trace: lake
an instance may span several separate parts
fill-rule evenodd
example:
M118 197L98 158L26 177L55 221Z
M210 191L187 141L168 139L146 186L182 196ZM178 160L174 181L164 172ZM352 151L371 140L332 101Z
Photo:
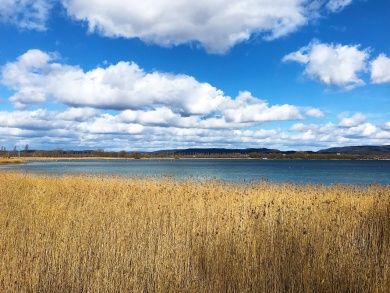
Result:
M161 160L156 159L152 160L69 160L47 161L34 161L21 165L6 165L0 166L0 170L17 170L32 173L60 174L79 173L128 176L129 177L170 177L178 179L194 179L198 180L215 179L236 182L247 182L264 179L274 182L312 183L333 184L341 183L348 184L370 184L375 183L390 184L390 161L353 161L281 160L215 160L199 159Z

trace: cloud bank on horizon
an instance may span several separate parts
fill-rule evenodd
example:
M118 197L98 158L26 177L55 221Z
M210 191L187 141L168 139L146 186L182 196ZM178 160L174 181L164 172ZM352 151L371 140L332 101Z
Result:
M145 69L131 58L93 67L66 62L67 56L62 56L61 52L30 48L28 50L1 65L1 84L7 94L5 108L0 102L0 145L28 144L41 148L91 148L152 150L166 148L199 147L252 147L261 146L281 148L316 149L329 146L359 144L390 144L389 116L370 123L368 114L343 109L341 113L331 112L326 108L294 100L283 103L274 103L272 95L261 99L243 87L234 95L227 95L224 89L190 74ZM320 21L324 16L339 13L352 4L353 0L277 0L246 0L242 1L224 0L199 1L169 0L122 1L84 0L5 0L0 3L0 23L16 26L23 31L30 30L41 31L50 30L49 21L53 7L60 5L70 19L86 24L90 33L111 38L137 39L173 50L178 45L195 43L203 47L206 54L223 54L224 58L229 58L229 50L238 44L256 38L269 41L280 40L315 21ZM355 43L321 42L314 36L309 44L294 48L279 57L282 67L290 67L286 62L297 63L304 67L303 76L327 87L338 88L346 94L368 85L389 87L390 81L390 59L385 52L374 53L372 48ZM389 95L382 97L388 102Z

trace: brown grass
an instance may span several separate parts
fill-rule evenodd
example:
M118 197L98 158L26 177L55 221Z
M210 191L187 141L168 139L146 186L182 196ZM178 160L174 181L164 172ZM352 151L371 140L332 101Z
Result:
M390 292L390 186L374 186L365 187L270 184L266 182L244 186L214 182L181 182L168 180L136 179L129 180L117 178L77 176L54 177L0 172L0 292Z

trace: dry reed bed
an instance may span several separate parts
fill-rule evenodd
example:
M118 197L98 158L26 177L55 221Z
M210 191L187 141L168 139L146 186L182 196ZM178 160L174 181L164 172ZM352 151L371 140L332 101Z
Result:
M245 292L390 292L390 186L371 186L367 187L271 184L265 182L248 185L238 185L215 182L183 182L164 180L76 176L53 177L6 172L0 172L0 292Z

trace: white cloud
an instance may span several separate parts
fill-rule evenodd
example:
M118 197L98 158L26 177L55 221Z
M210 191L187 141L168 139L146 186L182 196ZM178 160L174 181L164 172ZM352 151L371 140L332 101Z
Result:
M62 112L57 114L57 119L61 120L70 121L78 121L80 122L88 120L90 118L97 116L98 112L96 109L90 108L69 108Z
M5 65L2 70L2 83L12 89L16 90L16 93L9 99L19 107L23 107L24 104L45 102L47 98L45 89L46 85L46 78L42 78L42 76L47 76L48 72L48 63L53 57L53 56L39 50L34 49L28 51L19 57L16 62Z
M121 113L120 116L121 121L128 122L137 122L141 123L145 125L169 125L176 124L176 121L182 118L179 114L175 113L169 108L164 107L159 108L148 111L136 110L138 111L130 110L126 110ZM190 119L193 117L182 117L185 119Z
M318 1L298 0L207 0L196 1L182 0L145 0L141 2L136 0L59 0L62 4L70 17L87 23L90 31L95 31L103 35L113 37L138 38L146 42L166 46L184 44L193 42L200 43L207 51L215 53L223 53L236 44L248 40L253 36L261 36L265 39L270 40L284 36L295 31L326 11L337 12L351 4L353 0L322 0ZM46 23L55 0L1 0L0 5L0 22L9 23L23 29L46 30Z
M244 124L228 122L227 123L224 117L202 117L201 115L183 116L174 112L170 108L163 107L152 110L126 110L120 113L118 116L119 121L129 123L138 123L143 125L152 126L186 128L197 128L201 129L214 128L216 129L221 128L239 128L245 126Z
M68 109L62 112L39 109L31 111L0 112L0 144L6 143L12 147L15 143L22 147L27 143L33 148L46 147L54 148L61 147L72 148L76 147L85 148L126 149L131 150L140 149L147 150L167 148L198 147L260 147L306 149L316 149L336 145L377 144L389 144L390 131L365 121L361 123L347 123L347 125L334 124L329 122L324 124L305 124L301 122L292 125L288 131L277 127L269 129L248 127L226 128L203 128L198 122L185 127L169 123L158 125L153 123L155 119L146 117L150 113L139 111L135 114L141 117L134 118L126 111L115 114L98 113L82 120L77 117L73 120L66 114L74 110ZM164 109L150 112L165 117L174 116ZM191 117L198 121L202 120L198 117ZM126 121L126 117L132 119ZM159 121L164 122L165 118Z
M337 12L341 10L352 3L352 0L330 0L326 5L329 10L333 12Z
M188 127L198 124L202 127L230 127L242 123L254 123L279 120L302 119L306 113L310 116L321 114L318 109L313 109L309 112L294 105L270 105L265 101L252 96L250 92L242 92L234 99L225 95L222 90L218 89L207 83L197 81L194 77L157 72L147 73L134 63L122 62L103 68L97 68L84 72L81 68L55 62L55 55L36 50L29 50L15 61L5 65L2 70L2 83L15 92L9 99L19 108L31 104L38 104L53 100L74 107L83 107L118 110L128 110L120 115L126 122L137 122L150 125L174 125ZM96 114L90 109L77 110L72 108L66 113L61 114L79 119L83 116Z
M320 109L316 108L310 108L305 111L306 115L311 117L320 118L324 117L325 115Z
M201 43L209 52L220 53L224 52L236 44L248 40L253 34L260 34L269 39L277 38L289 34L305 24L321 10L321 5L316 5L306 0L203 0L199 1L171 0L145 0L141 1L133 0L61 0L69 15L78 20L87 22L90 31L96 31L106 36L113 37L139 38L145 41L165 46L182 44L194 41ZM330 0L325 7L331 11L338 11L352 2L349 0Z
M138 134L143 132L144 128L141 124L125 123L119 122L116 117L108 114L105 114L91 121L83 122L77 125L77 130L82 133L103 134L116 134L120 135L133 134Z
M376 59L371 62L371 80L372 82L377 84L382 83L389 83L390 81L390 58L388 57L384 54L380 54Z
M12 145L17 144L22 145L28 143L34 148L46 147L51 148L63 147L144 150L185 147L264 147L288 149L320 148L343 144L388 144L390 137L390 122L383 125L376 125L368 121L364 114L358 113L351 116L340 116L338 122L321 124L305 124L305 117L323 117L324 113L320 109L286 104L276 105L255 97L249 92L244 91L234 98L225 95L223 91L207 83L197 81L194 77L156 72L146 72L134 63L120 62L113 65L84 71L77 66L72 66L58 62L58 56L37 50L30 50L15 61L5 65L2 70L2 81L14 94L9 98L17 105L25 105L26 110L0 111L0 144ZM287 122L274 127L267 121L301 120L291 126ZM54 111L46 109L48 102L61 104L62 111ZM29 110L38 106L42 109Z
M353 145L374 144L381 145L388 144L390 136L387 131L381 131L379 127L369 122L365 122L365 116L359 113L350 118L346 118L346 120L342 120L339 124L336 124L329 122L325 124L313 124L295 123L289 130L293 132L297 132L297 134L290 134L290 138L296 140L300 139L309 141L315 144L316 142L322 145L334 146L347 145Z
M377 127L374 125L370 123L361 123L363 124L356 125L352 127L351 127L345 132L345 136L360 137L369 137L377 132Z
M0 0L0 22L13 24L22 29L46 30L46 22L51 6L51 0Z
M301 131L305 129L306 129L307 126L304 123L300 122L301 123L296 123L291 126L290 129L290 130L295 131Z
M339 126L344 127L348 127L346 128L358 126L360 124L364 123L366 120L366 118L364 114L360 113L357 113L350 117L345 117L340 120L339 125Z
M223 111L225 117L227 121L232 122L238 123L253 122L259 122L279 120L291 120L303 118L298 107L291 105L276 105L269 107L267 103L263 101L259 100L254 97L248 92L241 92L235 100L231 101L224 106L225 109Z
M360 50L358 45L352 45L328 44L316 42L312 42L307 46L302 48L295 52L289 54L284 57L282 61L294 61L305 65L305 70L304 72L309 78L318 80L327 85L334 85L347 88L352 88L364 84L363 80L359 78L359 75L366 70L367 62L369 54L366 50Z
M201 114L215 110L227 99L221 91L207 83L198 82L195 78L185 75L176 75L158 72L146 73L135 63L122 62L103 68L99 67L87 72L76 66L72 66L55 63L53 55L37 50L29 50L15 62L6 64L2 71L2 83L16 92L10 99L14 103L19 106L32 103L42 103L51 98L68 105L101 108L107 108L119 110L126 109L141 109L156 105L163 105L171 107L176 111L189 114Z
M69 124L69 122L63 121L57 118L55 112L51 112L45 109L40 109L32 111L16 111L12 112L2 111L0 113L0 125L3 127L14 128L18 128L26 130L46 130L60 128L66 128Z

